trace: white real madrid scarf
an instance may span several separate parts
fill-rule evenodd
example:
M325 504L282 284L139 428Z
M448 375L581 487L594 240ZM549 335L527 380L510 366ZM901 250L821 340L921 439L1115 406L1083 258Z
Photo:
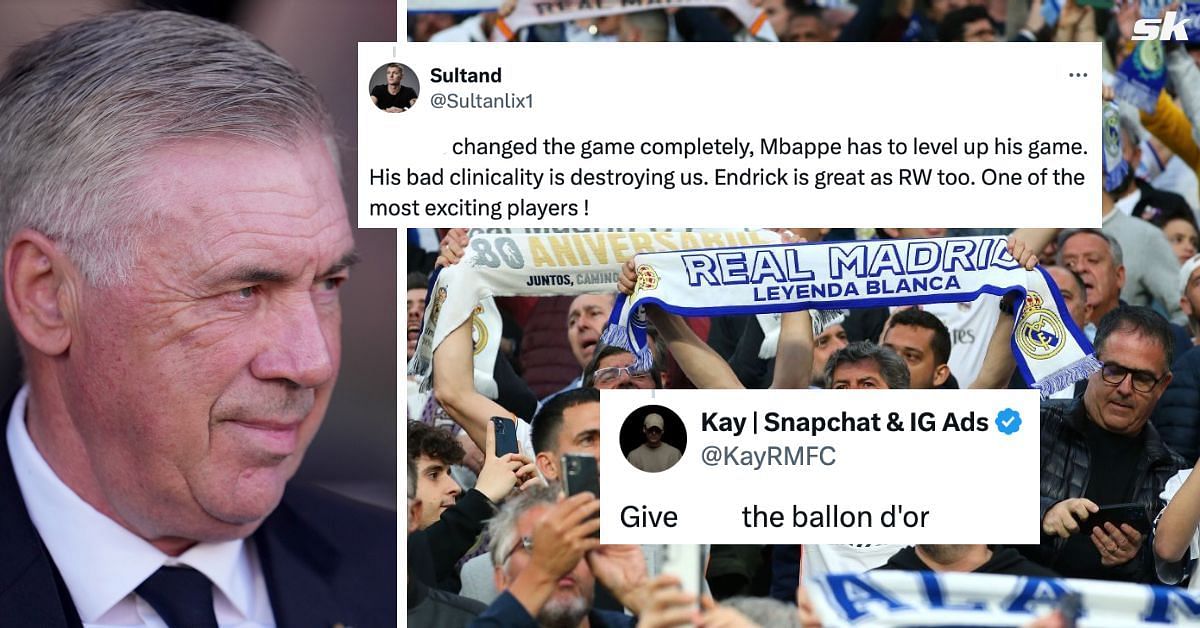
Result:
M1089 341L1069 317L1056 286L1042 268L1026 272L1007 251L1004 237L951 238L750 246L641 254L635 257L638 279L633 296L627 299L622 294L602 341L634 350L640 366L647 368L651 360L645 345L643 305L655 304L670 312L686 316L777 313L811 308L836 309L972 301L984 293L1001 296L1016 290L1024 295L1016 315L1012 345L1018 368L1025 380L1045 397L1100 369Z
M493 298L508 296L552 296L615 292L621 266L636 253L646 251L666 251L717 246L770 244L779 242L778 234L764 230L732 229L668 229L639 231L622 229L498 229L471 234L465 256L458 264L441 270L431 281L421 333L407 373L420 380L422 392L431 389L432 354L446 336L469 318L472 322L474 345L474 374L476 390L493 399L499 395L492 374L499 347L502 322Z

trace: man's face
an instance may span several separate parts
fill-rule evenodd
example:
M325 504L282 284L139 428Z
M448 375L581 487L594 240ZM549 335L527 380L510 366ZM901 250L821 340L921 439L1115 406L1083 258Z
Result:
M635 362L634 354L627 353L616 353L605 357L598 361L596 374L593 374L594 387L598 389L651 389L655 388L653 377L648 373L640 373L631 375L626 371L604 371L608 369L631 368Z
M83 464L114 518L147 539L217 540L247 536L274 509L324 416L340 364L340 287L353 256L353 243L336 171L323 141L313 139L289 150L228 140L184 140L151 153L141 188L157 215L140 235L138 260L128 281L114 287L81 286L69 350L58 367L65 405L88 458Z
M976 21L965 23L963 33L963 42L992 42L996 41L996 30L990 20L986 19L980 19Z
M889 389L888 384L881 373L877 363L873 360L863 360L859 362L843 364L834 369L830 385L831 389Z
M421 328L426 302L426 290L416 289L411 289L406 291L407 315L407 359L411 359L414 355Z
M584 403L569 408L564 412L562 425L557 436L555 450L550 452L539 452L538 457L538 465L544 476L550 480L560 479L559 460L562 455L570 453L577 454L588 454L596 457L598 467L600 462L600 403Z
M592 22L595 29L595 34L602 36L612 36L617 35L624 23L622 16L618 15L611 15L597 18Z
M558 580L555 589L538 614L538 625L547 626L578 625L592 608L595 582L586 560L579 560L572 570ZM531 563L531 552L518 540L505 563L496 569L496 586L502 590L508 588ZM517 538L532 537L537 524L550 512L550 506L538 505L527 509L517 520Z
M1085 406L1092 421L1109 432L1131 436L1138 434L1142 430L1159 398L1171 380L1163 349L1156 342L1133 331L1116 331L1109 335L1101 348L1097 352L1097 358L1107 366L1114 365L1133 372L1115 385L1106 381L1102 372L1093 373L1089 378L1084 398ZM1148 393L1134 389L1134 375L1139 372L1152 379L1162 378Z
M1200 268L1191 274L1180 302L1182 309L1189 319L1195 321L1200 321Z
M613 295L580 295L573 300L569 308L567 324L568 340L573 354L582 369L586 366L592 358L595 347L611 312L614 300Z
M784 0L763 0L761 7L777 36L783 37L788 31L788 25L791 13L786 7Z
M883 345L893 350L905 360L910 372L910 387L916 389L930 389L940 385L946 381L948 374L948 365L936 363L932 346L935 332L927 328L900 324L889 327L884 335Z
M1185 219L1175 219L1166 223L1163 227L1163 233L1181 265L1185 263L1196 254L1200 243L1200 235L1192 223Z
M827 41L824 25L817 16L809 15L795 15L789 19L784 41L801 42L814 42Z
M813 385L820 385L828 360L833 353L849 344L846 332L841 324L828 326L820 335L814 338L812 373Z
M423 530L438 521L445 510L453 506L462 489L450 474L450 466L443 461L421 454L417 459L418 478L417 489L417 498L421 504L420 522L419 527Z
M1046 269L1055 283L1073 321L1078 327L1082 328L1088 319L1092 308L1087 302L1083 293L1080 289L1078 282L1069 270L1060 266L1051 266Z
M660 445L662 441L663 429L657 426L653 426L649 427L644 427L643 430L647 443L652 447L656 447Z
M386 72L388 85L399 85L402 78L402 71L396 67L389 67Z
M1101 236L1090 233L1077 233L1062 244L1062 261L1068 267L1081 275L1087 290L1087 303L1093 307L1093 316L1100 316L1118 305L1120 290L1123 286L1125 273L1124 267L1116 265L1107 241Z

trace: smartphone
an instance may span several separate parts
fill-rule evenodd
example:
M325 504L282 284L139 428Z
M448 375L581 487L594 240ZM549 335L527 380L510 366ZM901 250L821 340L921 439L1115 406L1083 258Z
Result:
M598 467L596 458L588 454L564 454L561 459L565 491L569 497L584 492L590 492L598 498L600 496ZM592 536L599 539L599 529ZM599 516L598 511L594 517Z
M1086 521L1082 522L1081 526L1083 534L1091 534L1093 529L1097 527L1103 528L1103 523L1111 523L1119 528L1121 524L1128 524L1144 536L1151 532L1151 524L1148 514L1144 505L1135 503L1120 504L1101 506L1097 512L1089 515Z
M598 498L600 494L598 466L596 458L588 454L564 454L562 458L562 463L565 491L569 497L583 492L590 492Z
M697 600L697 608L699 608L699 598L703 591L703 584L706 561L704 551L706 546L693 544L670 544L663 546L663 562L662 573L670 574L678 578L681 583L680 589L684 592L695 595Z
M513 419L506 417L497 417L490 417L494 426L495 440L495 456L500 457L510 453L519 453L516 430L516 425Z

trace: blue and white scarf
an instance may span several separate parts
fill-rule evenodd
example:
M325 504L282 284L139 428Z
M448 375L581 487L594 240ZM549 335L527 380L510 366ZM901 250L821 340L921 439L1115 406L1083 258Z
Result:
M423 323L415 354L409 364L407 373L419 381L422 393L432 389L433 353L449 333L469 319L473 325L475 390L492 399L499 393L492 374L499 350L502 320L493 298L509 296L551 296L614 292L621 267L634 253L689 249L712 246L767 244L780 242L778 234L769 231L742 229L557 229L491 229L473 233L461 262L438 272L431 281Z
M774 313L807 309L822 310L973 301L983 294L1002 296L1015 291L1024 297L1017 308L1012 343L1017 366L1027 382L1047 396L1087 376L1100 368L1087 337L1071 320L1055 284L1041 268L1026 272L1008 252L1003 237L948 238L730 247L642 254L635 257L638 280L632 297L619 299L602 341L627 348L636 354L639 367L648 368L652 359L646 346L644 305L653 304L683 316Z
M1120 130L1120 111L1118 105L1112 102L1106 102L1103 107L1102 124L1102 135L1104 182L1104 190L1108 192L1114 191L1125 179L1128 173L1129 165L1124 159Z
M1165 50L1161 41L1155 39L1138 42L1131 54L1123 61L1117 71L1115 90L1117 98L1133 105L1150 115L1155 112L1159 95L1165 84L1167 75L1166 70Z
M1093 580L1048 578L976 573L938 573L926 571L875 570L867 573L831 574L805 580L806 593L822 626L1011 626L1026 625L1060 607L1067 595L1078 595L1079 626L1105 626L1144 627L1168 625L1196 625L1200 618L1200 593L1179 588Z

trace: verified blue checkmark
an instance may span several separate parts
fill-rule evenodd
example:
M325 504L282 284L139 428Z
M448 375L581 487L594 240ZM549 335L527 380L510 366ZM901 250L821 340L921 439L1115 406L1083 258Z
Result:
M1011 435L1017 432L1020 428L1022 421L1018 412L1010 408L1006 408L997 415L995 422L998 430L1005 435Z

